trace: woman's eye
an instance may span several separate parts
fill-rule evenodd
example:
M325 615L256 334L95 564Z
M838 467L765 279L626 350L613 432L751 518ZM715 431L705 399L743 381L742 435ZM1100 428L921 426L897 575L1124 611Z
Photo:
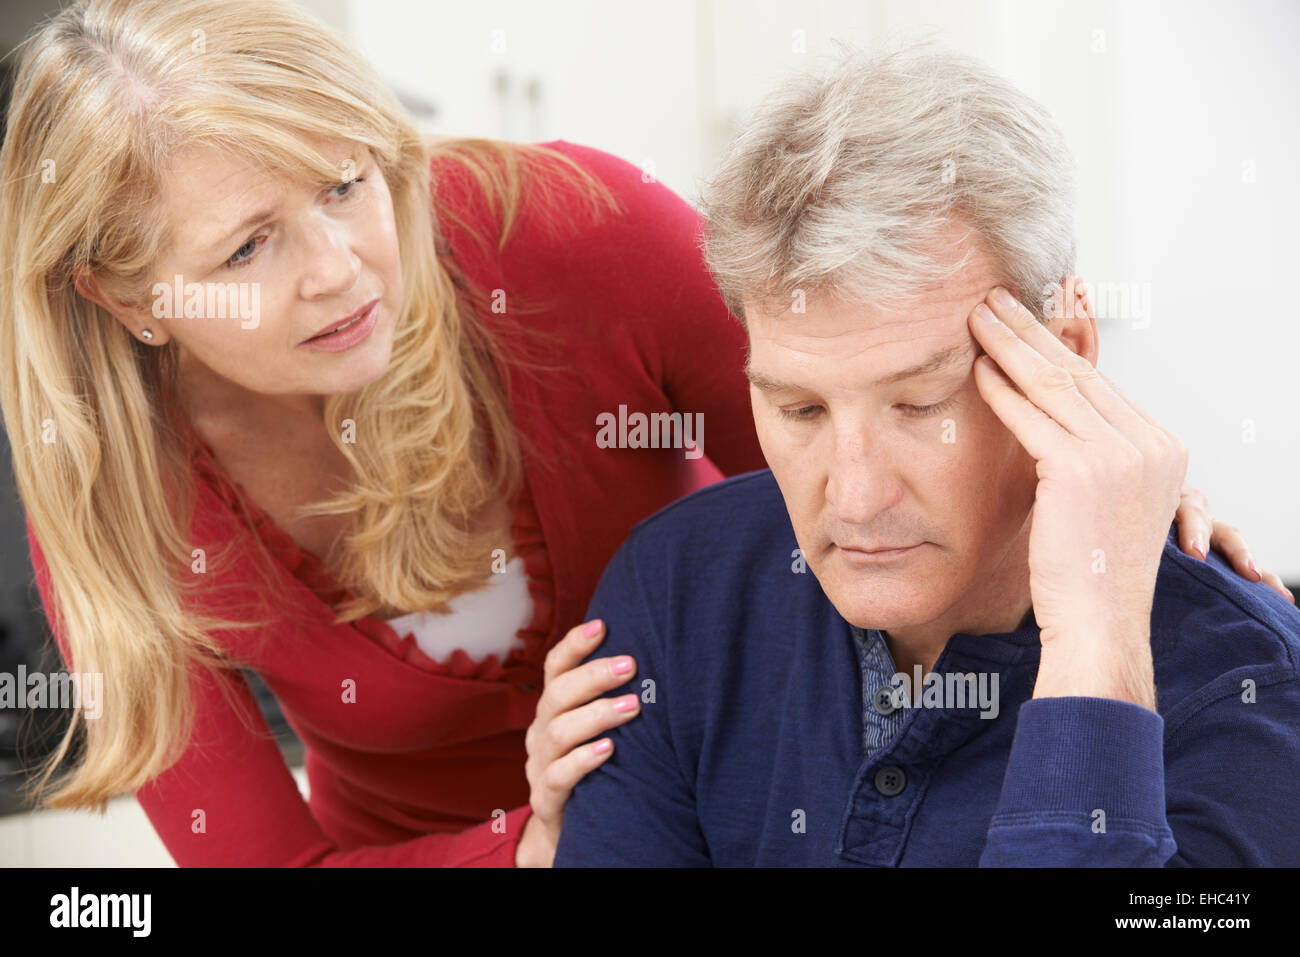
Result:
M344 193L335 193L337 198L349 198L353 192L350 188L365 181L365 177L357 177L352 180L333 185L333 190L348 190Z
M251 253L255 251L257 247L257 237L251 238L242 246L227 260L226 265L230 268L237 268L250 262L252 257ZM251 254L242 258L240 254L246 250Z
M229 268L237 268L251 262L258 245L258 237L252 237L224 263ZM344 183L331 184L329 188L333 191L335 198L346 200L352 198L356 192L351 188L365 181L365 177L357 177Z

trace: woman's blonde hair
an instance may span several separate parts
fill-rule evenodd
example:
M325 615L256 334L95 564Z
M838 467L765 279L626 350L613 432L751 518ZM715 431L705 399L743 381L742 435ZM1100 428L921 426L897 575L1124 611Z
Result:
M49 572L51 625L66 643L77 672L104 675L104 711L92 722L78 710L34 785L44 807L104 809L113 795L136 790L176 761L192 733L191 667L240 668L215 635L224 629L266 629L277 605L269 598L250 600L246 611L225 617L199 614L193 602L205 576L192 574L193 436L178 410L175 350L140 343L107 311L75 291L82 271L104 295L139 308L149 302L151 266L171 241L155 197L175 150L197 144L227 150L307 182L338 182L339 167L306 144L311 137L340 138L373 151L391 192L405 289L390 364L380 379L353 393L327 396L323 426L355 471L352 489L304 513L347 514L352 521L342 582L358 599L337 610L336 622L352 621L387 604L407 610L443 608L450 597L482 586L500 533L469 521L484 505L514 493L521 478L521 448L508 409L509 381L499 381L491 358L511 359L509 344L487 335L474 312L487 295L459 272L437 223L453 212L430 198L430 159L438 155L481 187L495 216L496 235L473 237L488 248L503 249L529 188L548 194L556 181L577 182L593 206L619 207L601 183L557 150L480 138L425 142L392 92L343 40L300 8L280 0L85 0L59 12L23 44L0 162L0 270L2 401L20 497ZM84 758L52 786L49 779L72 749L79 726L84 728ZM341 425L352 419L358 441L343 442Z

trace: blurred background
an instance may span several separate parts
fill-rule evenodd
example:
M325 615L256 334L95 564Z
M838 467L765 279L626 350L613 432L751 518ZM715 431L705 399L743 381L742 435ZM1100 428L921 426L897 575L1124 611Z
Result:
M1191 452L1189 480L1206 493L1217 516L1241 528L1259 563L1300 591L1300 390L1296 389L1300 328L1290 291L1297 277L1300 133L1300 6L1288 0L1223 2L1122 0L662 0L652 5L622 0L457 0L300 0L301 4L345 35L375 66L426 130L540 142L560 138L623 156L693 203L728 140L767 91L793 72L816 71L834 56L833 39L868 48L885 40L928 37L981 58L1047 107L1062 127L1079 164L1079 272L1093 285L1101 335L1100 366L1157 419L1183 437ZM56 741L61 714L0 710L0 865L172 865L133 797L118 798L105 818L86 813L29 811L15 789L22 773ZM32 578L23 521L4 444L0 469L0 672L57 668ZM1 81L6 102L12 49L60 3L7 0L0 18ZM300 747L264 685L251 680L305 794Z

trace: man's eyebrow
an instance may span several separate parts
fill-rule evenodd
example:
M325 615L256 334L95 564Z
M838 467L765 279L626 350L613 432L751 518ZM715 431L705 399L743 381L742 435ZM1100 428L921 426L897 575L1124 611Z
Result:
M908 368L888 375L876 381L873 385L890 385L914 377L928 374L939 371L966 359L974 359L974 353L969 343L959 343L938 351L920 362ZM753 386L766 393L795 392L803 390L804 386L781 381L753 368L747 363L745 367L745 374Z

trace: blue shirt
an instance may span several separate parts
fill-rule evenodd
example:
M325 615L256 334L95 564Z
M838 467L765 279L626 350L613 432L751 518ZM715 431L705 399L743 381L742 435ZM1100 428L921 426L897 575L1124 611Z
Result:
M566 807L555 866L745 866L1300 865L1300 612L1268 587L1242 579L1214 554L1206 563L1180 553L1172 534L1161 557L1150 632L1159 712L1125 701L1093 697L1031 698L1041 646L1033 614L1011 634L953 634L932 670L939 675L997 675L997 709L937 698L883 691L895 669L879 632L856 630L840 616L802 561L778 485L769 470L733 477L688 496L638 524L606 569L588 612L607 621L607 637L591 657L633 654L638 674L606 696L640 693L642 713L610 732L614 753L577 785Z

